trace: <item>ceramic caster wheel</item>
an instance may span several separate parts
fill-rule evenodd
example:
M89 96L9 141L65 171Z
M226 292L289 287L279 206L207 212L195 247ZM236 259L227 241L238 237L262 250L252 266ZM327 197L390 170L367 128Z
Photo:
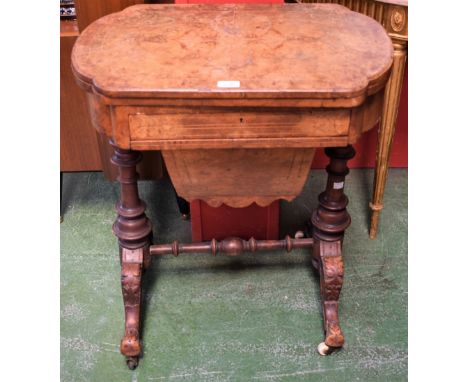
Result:
M295 234L295 239L300 239L305 237L304 232L302 231L297 231Z
M138 365L138 357L128 357L126 361L127 365L130 370L135 370Z
M325 342L321 342L318 346L317 349L318 353L323 356L327 355L331 353L330 347L325 344Z

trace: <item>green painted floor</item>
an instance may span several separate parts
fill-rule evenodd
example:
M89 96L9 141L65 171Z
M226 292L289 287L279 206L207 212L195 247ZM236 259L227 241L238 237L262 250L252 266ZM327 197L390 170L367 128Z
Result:
M61 381L315 381L405 381L407 377L407 170L392 169L389 176L378 238L374 241L368 240L368 201L372 185L372 170L352 170L345 188L350 199L349 210L353 220L344 243L345 280L340 301L341 324L347 341L343 349L327 357L319 356L315 348L323 339L318 280L312 271L307 250L296 250L289 254L274 252L231 258L200 254L165 257L154 262L144 283L144 356L135 372L128 370L118 349L123 329L123 307L120 288L120 273L116 240L110 229L115 216L113 207L118 197L118 185L106 182L101 173L65 173L63 189L64 221L61 225ZM190 223L180 220L175 200L167 181L140 183L141 196L149 206L147 213L153 222L156 242L190 241ZM303 192L293 203L281 203L281 232L293 234L300 227L316 205L317 196L325 184L325 172L314 170Z

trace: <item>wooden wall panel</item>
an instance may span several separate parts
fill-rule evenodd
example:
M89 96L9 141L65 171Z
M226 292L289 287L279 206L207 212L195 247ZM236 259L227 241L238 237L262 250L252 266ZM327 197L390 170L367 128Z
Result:
M96 171L102 169L98 146L95 131L91 124L85 93L79 88L74 79L71 69L71 50L77 37L71 33L62 36L60 42L60 58L61 62L60 73L60 171Z

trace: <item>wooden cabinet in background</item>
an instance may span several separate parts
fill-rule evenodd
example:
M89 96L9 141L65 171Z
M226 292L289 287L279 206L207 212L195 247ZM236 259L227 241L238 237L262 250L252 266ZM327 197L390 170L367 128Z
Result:
M79 31L83 31L86 27L94 21L108 14L120 11L129 6L137 4L141 4L145 2L144 0L75 0L75 4Z
M76 21L70 21L60 21L61 26L60 49L60 167L61 171L94 171L102 169L97 139L95 131L92 127L87 106L87 102L86 97L76 83L71 70L71 52L74 44L79 34Z

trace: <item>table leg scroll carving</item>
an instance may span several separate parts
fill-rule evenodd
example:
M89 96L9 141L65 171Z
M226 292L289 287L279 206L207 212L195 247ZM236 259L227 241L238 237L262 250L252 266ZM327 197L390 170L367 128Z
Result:
M141 280L143 269L149 267L150 263L149 247L151 242L152 226L145 214L146 205L139 197L138 193L136 165L141 159L141 154L134 151L120 149L114 145L114 154L112 158L112 163L118 166L121 196L116 208L118 215L113 227L114 234L118 237L119 249L121 260L121 279L125 313L125 334L121 342L120 350L123 355L127 357L127 364L130 369L136 368L141 351L140 336L141 284Z
M141 353L140 334L141 277L142 273L142 262L133 262L125 260L125 253L122 262L121 278L122 290L124 302L125 316L125 333L120 346L121 353L127 357L127 364L130 369L134 369L138 363L138 358Z
M323 311L325 334L325 341L318 346L319 353L325 355L338 348L342 347L344 343L344 336L339 325L338 312L338 301L343 282L344 268L341 253L341 249L345 231L351 222L351 218L346 209L349 200L344 193L345 176L350 172L346 162L355 156L355 150L350 145L346 147L325 149L325 154L330 157L330 163L327 167L328 177L326 190L319 195L319 207L313 212L308 229L308 236L312 236L315 242L312 253L312 265L319 270L320 278L320 286Z
M343 282L344 268L341 253L341 241L330 242L320 241L320 259L319 263L320 279L320 286L323 309L323 314L325 333L325 340L319 351L322 355L328 354L332 349L342 347L344 343L344 337L339 324L338 311L338 301Z

